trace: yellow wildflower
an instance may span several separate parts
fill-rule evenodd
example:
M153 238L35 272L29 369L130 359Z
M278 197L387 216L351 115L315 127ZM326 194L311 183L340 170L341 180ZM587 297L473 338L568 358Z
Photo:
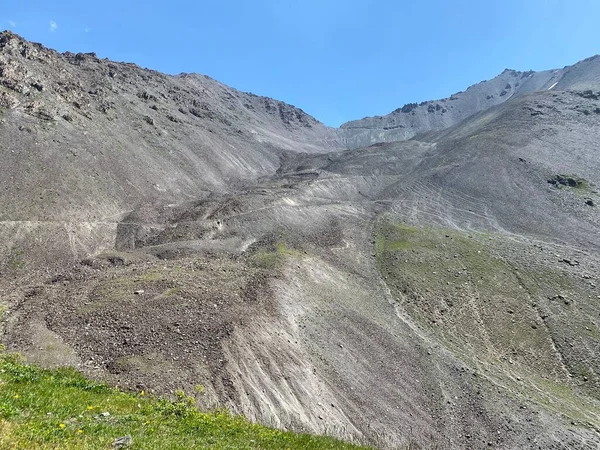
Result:
M77 432L78 434L82 434L83 432L83 430L82 429L78 429Z
M60 429L63 429L67 426L63 423L60 423L59 426Z

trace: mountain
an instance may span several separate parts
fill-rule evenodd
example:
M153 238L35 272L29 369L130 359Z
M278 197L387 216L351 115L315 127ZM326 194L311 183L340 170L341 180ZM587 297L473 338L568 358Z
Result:
M168 395L181 388L203 408L224 407L258 422L365 442L381 448L596 448L600 443L600 319L598 315L600 259L600 152L600 87L594 57L562 71L526 75L504 72L493 86L518 78L520 92L485 108L477 106L475 92L491 92L491 83L468 89L461 97L471 112L442 125L422 122L417 136L355 148L348 128L330 129L290 105L236 91L199 75L170 76L85 55L59 54L5 32L0 38L1 147L7 169L1 177L3 253L0 286L2 342L31 361L47 366L72 365L92 376L122 387Z
M341 127L345 141L350 148L356 148L371 145L378 142L389 142L410 139L417 135L434 130L442 130L458 123L474 114L517 97L540 91L549 90L561 91L568 90L588 90L597 87L600 82L600 56L596 55L571 66L560 69L537 72L531 71L523 72L507 69L495 78L481 82L441 100L407 104L387 115L366 118L345 123Z
M9 176L0 178L2 235L6 238L35 228L40 240L65 242L74 227L86 236L72 241L66 257L78 252L85 253L99 245L112 245L102 240L112 233L121 214L145 202L175 202L185 198L195 198L202 192L224 192L269 174L277 169L280 156L287 152L329 151L341 148L336 131L327 128L299 109L274 100L236 91L204 76L192 75L167 76L129 64L101 60L92 54L61 54L25 40L9 32L0 35L0 105L4 108L0 125L3 164Z

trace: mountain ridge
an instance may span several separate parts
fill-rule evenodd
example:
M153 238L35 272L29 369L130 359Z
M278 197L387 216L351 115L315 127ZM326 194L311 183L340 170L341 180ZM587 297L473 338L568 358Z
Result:
M508 68L494 78L470 85L465 90L437 100L425 100L418 103L408 103L385 115L370 116L345 122L338 127L325 127L332 131L337 130L343 145L349 148L356 148L380 142L390 142L394 140L406 140L425 132L446 128L475 113L504 102L515 96L523 95L545 89L566 90L585 90L595 86L600 80L600 55L596 54L561 69L551 69L539 71L521 71ZM304 121L304 125L322 123L299 108L281 101L230 88L241 94L276 102L279 106L288 105L292 111L280 112L283 117L288 114L287 121L293 118ZM102 61L120 64L157 75L181 79L207 80L211 83L225 86L210 76L197 73L182 73L171 75L165 75L153 69L143 68L134 63L127 62L115 63L104 57ZM34 47L73 59L97 58L95 53L73 53L68 51L61 53L49 49L38 43L28 43ZM11 31L7 30L0 33L2 42L16 39L23 45L29 42ZM585 72L588 78L582 79L579 72ZM31 50L21 49L24 54ZM7 104L13 100L5 99ZM362 133L358 130L368 130ZM6 43L0 43L4 47Z
M457 123L476 113L502 103L514 97L544 90L584 90L596 87L600 81L600 55L594 55L565 68L540 71L521 71L506 69L491 80L486 80L470 86L464 91L458 92L446 98L407 104L386 115L369 117L344 123L339 127L347 133L346 141L350 147L359 147L381 142L410 139L419 134L444 129ZM585 71L585 76L578 75Z

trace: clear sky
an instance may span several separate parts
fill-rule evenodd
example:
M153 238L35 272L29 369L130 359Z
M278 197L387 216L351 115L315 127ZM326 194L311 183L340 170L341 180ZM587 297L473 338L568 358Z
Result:
M0 29L10 29L28 39L62 51L85 52L95 51L99 57L131 62L167 73L194 72L205 74L238 89L272 97L294 104L329 125L336 126L348 120L388 113L405 103L445 97L474 83L491 78L506 68L539 70L562 67L600 52L600 0L260 0L119 0L90 1L72 0L42 1L0 0Z

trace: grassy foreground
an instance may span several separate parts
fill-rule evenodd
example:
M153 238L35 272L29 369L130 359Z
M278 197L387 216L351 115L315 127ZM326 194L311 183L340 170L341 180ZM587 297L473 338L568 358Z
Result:
M72 369L47 370L23 364L17 356L4 353L0 351L0 449L110 449L118 438L131 436L131 444L124 448L149 450L156 449L354 449L363 448L329 438L281 431L250 423L244 418L221 411L201 413L194 407L193 399L180 392L176 401L152 398L145 395L122 392L91 381Z

